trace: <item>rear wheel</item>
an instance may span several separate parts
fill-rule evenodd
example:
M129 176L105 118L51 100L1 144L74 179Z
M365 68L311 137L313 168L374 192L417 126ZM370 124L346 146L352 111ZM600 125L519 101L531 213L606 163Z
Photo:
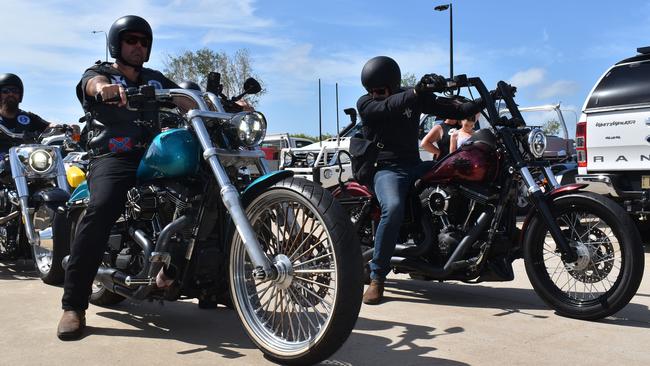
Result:
M280 182L256 197L246 209L250 221L258 235L258 239L268 257L272 259L280 274L276 280L259 281L253 277L253 265L239 235L235 232L231 246L229 267L231 292L236 310L242 321L247 334L268 357L283 364L314 364L330 356L346 341L354 326L360 309L363 286L360 246L355 236L350 222L341 206L332 198L331 194L312 182L292 178Z
M638 232L628 215L614 202L601 196L585 192L560 197L553 202L553 214L557 223L571 246L577 252L578 260L570 263L563 260L560 251L540 218L536 217L530 223L524 246L524 255L526 270L533 287L543 300L561 315L578 319L595 320L614 314L628 304L637 291L642 278L644 267L644 254Z

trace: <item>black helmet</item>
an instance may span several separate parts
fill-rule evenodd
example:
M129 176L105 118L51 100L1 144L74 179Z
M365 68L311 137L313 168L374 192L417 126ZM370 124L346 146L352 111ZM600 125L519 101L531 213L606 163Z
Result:
M180 83L179 86L184 89L190 89L194 90L201 91L201 87L196 83L192 81L184 81Z
M395 93L399 90L401 83L401 72L399 66L396 61L389 57L385 56L378 56L367 61L362 70L361 75L361 81L366 90L370 91L372 89L385 87L389 88L391 93Z
M19 88L20 90L20 95L19 102L22 102L24 87L23 89L23 84L21 80L17 75L10 73L3 73L5 74L0 74L0 87L9 86L15 86Z
M144 61L148 62L151 51L153 38L152 30L148 22L144 19L138 16L132 15L128 15L117 19L110 28L108 35L109 48L111 56L116 59L121 59L121 34L125 31L142 33L149 39L150 43L148 48L146 57Z

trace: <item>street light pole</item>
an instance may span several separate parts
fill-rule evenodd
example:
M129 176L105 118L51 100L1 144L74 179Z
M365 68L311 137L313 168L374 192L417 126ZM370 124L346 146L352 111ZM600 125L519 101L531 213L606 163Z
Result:
M453 8L452 3L448 3L450 4L440 5L435 7L434 10L439 11L444 11L448 9L449 9L450 19L449 18L450 32L450 78L453 78L454 75L453 70Z
M105 31L101 30L95 30L90 33L96 34L99 33L104 33L105 37L105 46L106 58L106 62L108 62L108 39L107 34Z

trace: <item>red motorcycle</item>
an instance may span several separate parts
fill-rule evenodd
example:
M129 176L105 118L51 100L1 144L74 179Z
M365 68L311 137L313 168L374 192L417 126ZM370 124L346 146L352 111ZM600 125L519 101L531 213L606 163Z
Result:
M584 184L558 185L550 168L550 163L542 158L546 145L546 137L541 130L527 127L513 99L515 88L501 81L491 94L480 79L460 75L449 81L446 92L451 95L458 94L461 88L475 88L488 106L483 113L491 127L477 131L461 148L439 161L411 187L398 245L390 262L395 273L409 273L412 278L437 281L456 280L472 283L487 281L508 281L514 278L512 261L523 257L528 276L537 294L551 307L561 315L578 319L593 320L609 316L627 305L639 287L644 269L644 253L639 234L634 224L618 205L606 197L583 191ZM350 181L340 183L333 193L348 210L364 248L364 261L372 259L375 229L379 221L380 210L371 188ZM517 225L516 217L518 185L521 180L527 188L526 195L533 206L520 229ZM512 117L499 116L494 99L503 100Z

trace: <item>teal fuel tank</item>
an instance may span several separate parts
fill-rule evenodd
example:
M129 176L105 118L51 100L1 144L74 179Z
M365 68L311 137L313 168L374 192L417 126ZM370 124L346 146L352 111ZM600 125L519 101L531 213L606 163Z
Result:
M160 133L153 140L149 146L140 163L137 172L137 177L139 181L147 181L162 178L173 178L197 174L200 161L200 152L199 143L192 133L185 129L172 129Z

